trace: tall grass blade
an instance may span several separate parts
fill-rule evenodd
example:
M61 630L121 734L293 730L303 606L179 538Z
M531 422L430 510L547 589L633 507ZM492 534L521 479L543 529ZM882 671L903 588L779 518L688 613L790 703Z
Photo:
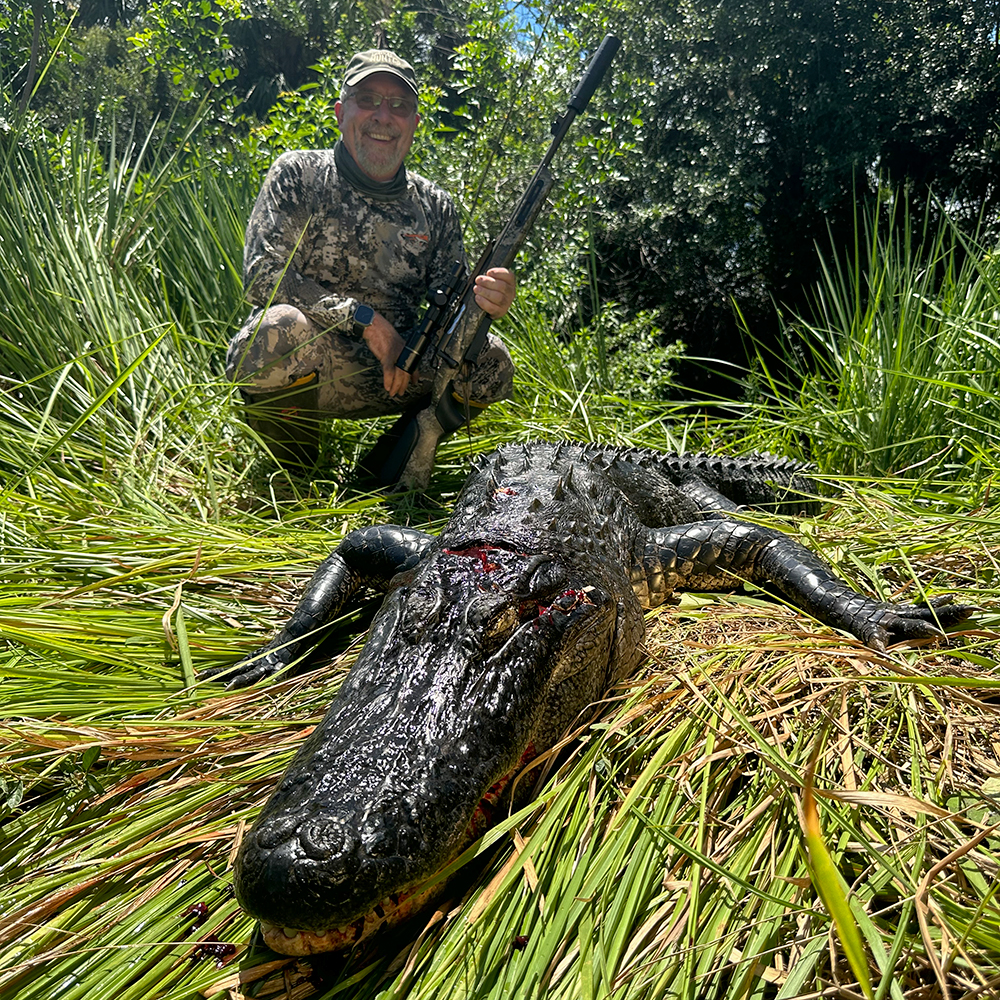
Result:
M866 998L874 998L869 972L868 962L857 921L854 916L839 874L824 840L811 782L807 781L803 791L802 807L804 832L809 854L812 882L833 920L849 964Z

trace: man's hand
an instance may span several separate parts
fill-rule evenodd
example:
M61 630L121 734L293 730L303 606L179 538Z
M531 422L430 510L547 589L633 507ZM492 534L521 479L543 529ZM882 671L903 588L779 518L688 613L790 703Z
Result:
M416 382L416 373L412 376L396 367L396 362L405 344L404 340L384 316L376 311L373 321L364 331L363 338L372 352L382 365L385 390L391 397L402 396L412 381Z
M475 299L479 307L495 319L504 317L516 297L516 279L513 272L505 268L496 267L475 278Z

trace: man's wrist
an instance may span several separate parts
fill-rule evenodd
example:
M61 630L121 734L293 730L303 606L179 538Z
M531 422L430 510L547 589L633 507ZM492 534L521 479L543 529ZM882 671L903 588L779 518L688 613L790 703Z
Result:
M350 317L352 324L352 334L358 339L362 338L366 330L372 323L375 317L375 310L371 307L363 303L357 303L351 308Z

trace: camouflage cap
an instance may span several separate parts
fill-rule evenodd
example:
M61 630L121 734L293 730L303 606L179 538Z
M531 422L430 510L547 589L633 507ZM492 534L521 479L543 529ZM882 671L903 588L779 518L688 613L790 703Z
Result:
M419 95L414 68L394 52L382 49L372 49L355 54L350 61L344 74L344 84L351 87L355 86L371 75L379 73L388 73L398 78L416 95Z

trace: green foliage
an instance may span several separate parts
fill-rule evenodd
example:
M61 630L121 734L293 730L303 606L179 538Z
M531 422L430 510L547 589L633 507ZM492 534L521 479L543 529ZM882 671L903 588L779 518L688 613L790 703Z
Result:
M0 11L0 77L0 135L11 133L12 123L24 118L30 102L41 88L64 76L59 70L58 60L65 58L65 42L72 26L74 11L65 9L64 4L47 0L31 0L30 5L23 6L13 15L7 10Z
M284 151L305 148L330 148L340 136L334 108L339 98L339 78L343 67L327 56L312 68L319 80L304 84L297 90L280 94L266 123L254 129L246 148L264 170Z
M135 125L142 130L157 114L156 76L150 74L146 65L129 49L128 28L95 26L78 34L70 52L66 71L69 78L62 89L71 105L64 107L58 120L49 120L50 127L76 128L82 123L90 135L109 142L111 134L120 128L127 129Z
M788 436L808 442L807 449L827 470L866 477L947 475L967 479L993 467L1000 444L997 421L1000 392L1000 345L996 318L1000 313L1000 255L983 244L966 238L946 215L936 229L930 229L932 212L926 213L921 237L911 237L913 223L907 218L900 227L871 216L848 258L833 247L824 260L824 272L809 313L783 317L789 374L787 381L771 377L764 398L751 399L751 407L763 403L765 423L776 421Z
M627 43L558 170L554 206L526 249L522 265L565 303L560 329L586 326L607 298L633 312L655 308L667 342L680 338L701 356L742 361L730 304L735 301L759 340L774 341L773 299L801 312L804 291L820 275L813 248L831 230L839 243L851 240L855 201L876 198L878 177L918 198L932 184L962 223L990 213L996 197L996 13L989 0L927 0L873 12L869 4L644 3L626 0L602 6L534 1L510 7L487 0L456 7L443 1L415 9L343 2L267 0L86 1L80 8L80 30L34 101L44 120L58 133L80 114L103 140L132 124L177 142L202 101L200 157L231 171L241 142L259 167L287 146L329 142L336 135L332 113L340 68L354 49L373 44L377 27L418 67L425 85L425 122L414 153L414 166L454 191L465 213L470 246L480 245L519 190L584 59L607 30L616 31ZM25 68L32 21L23 14L0 25L0 49Z
M248 18L241 10L240 0L159 0L148 8L143 18L144 28L129 37L129 42L154 71L167 73L179 89L181 100L186 101L215 87L219 87L234 79L240 71L233 63L233 51L226 32L230 21Z
M207 389L225 335L241 312L240 264L243 220L252 196L233 179L198 168L182 173L175 158L146 173L141 147L126 142L121 157L106 161L95 146L76 134L54 154L13 147L0 183L0 296L6 304L0 351L5 392L0 413L7 429L0 444L0 461L9 472L29 472L58 452L66 476L86 481L97 466L131 479L163 475L168 454L178 449L176 434L195 434L182 447L192 461L209 462L218 437L203 438L205 414L197 415L192 404L197 399L215 415L229 394ZM194 231L206 234L201 241L191 239Z
M909 189L919 205L929 187L961 209L961 222L996 218L997 126L995 111L1000 75L996 54L997 13L990 0L931 0L876 9L863 0L831 4L740 0L726 3L627 3L607 18L629 40L618 67L614 106L620 135L629 135L642 153L628 158L622 181L605 191L600 251L602 286L627 305L661 308L664 324L704 356L742 360L729 306L734 299L758 338L773 343L773 299L796 311L803 309L805 291L820 275L814 244L850 243L856 201L871 204L878 198L880 176L892 188Z
M625 310L616 304L606 305L592 324L578 335L594 339L599 344L603 344L603 356L607 371L607 384L626 397L659 400L667 398L675 387L674 366L685 350L685 346L679 342L664 344L665 333L657 324L658 316L655 311L643 311L630 320L626 318Z
M5 103L14 104L13 96L20 94L27 81L27 68L29 63L34 20L31 7L27 4L5 4L0 9L0 37L5 42L0 48L0 91L4 91Z
M326 433L327 479L290 481L260 461L220 369L225 342L245 312L240 285L242 231L264 167L283 146L330 141L338 68L382 16L373 5L253 1L234 8L95 1L65 60L56 58L27 116L13 108L35 23L0 9L7 134L0 144L0 468L0 667L8 722L0 751L1 999L185 1000L247 992L345 997L777 998L858 991L821 898L832 898L840 928L857 925L876 997L913 1000L945 982L957 998L1000 976L993 793L997 617L988 612L948 650L893 651L876 660L790 611L755 598L689 598L652 621L650 666L539 785L536 801L475 848L498 847L470 898L427 931L401 961L382 943L339 964L269 966L275 956L249 949L253 926L230 896L232 845L349 666L361 626L344 621L346 654L318 674L230 697L195 677L254 648L279 624L310 569L350 527L383 520L435 527L463 478L469 454L505 441L561 436L676 449L760 447L814 453L827 472L912 474L856 490L806 527L808 543L877 594L954 590L990 609L998 601L992 554L1000 543L989 483L997 474L997 250L931 218L874 220L857 243L837 236L810 309L784 312L798 380L785 384L768 357L742 420L693 419L691 409L657 398L675 386L676 335L706 354L703 316L714 299L766 297L767 212L823 212L824 172L808 102L825 94L832 138L842 92L806 86L833 51L804 31L827 12L782 10L788 25L752 17L760 5L534 7L527 27L489 3L390 14L390 35L428 81L415 165L456 192L473 252L523 188L586 58L610 22L630 48L559 156L554 201L524 256L519 302L500 328L517 360L516 395L446 442L433 486L441 509L343 495L340 482L376 429L339 420ZM887 36L915 24L943 51L923 69L916 56L891 70L912 83L911 110L940 83L914 142L976 106L976 86L945 87L972 29L933 20L922 5L879 15ZM764 129L780 108L802 132L811 208L754 186L792 135ZM670 293L644 313L597 281L626 257ZM216 89L243 102L191 113L226 35L236 75ZM231 126L250 108L252 92L286 95L245 143ZM125 34L149 39L181 76L143 69ZM800 42L787 72L769 54L770 31ZM804 789L815 791L811 862L800 823ZM225 969L210 961L209 934L242 950ZM642 45L674 30L656 74ZM758 64L719 63L745 37ZM292 51L307 52L316 77L291 78ZM971 185L953 203L961 213L977 202ZM210 911L199 929L187 913L198 902ZM80 110L87 127L62 127Z

